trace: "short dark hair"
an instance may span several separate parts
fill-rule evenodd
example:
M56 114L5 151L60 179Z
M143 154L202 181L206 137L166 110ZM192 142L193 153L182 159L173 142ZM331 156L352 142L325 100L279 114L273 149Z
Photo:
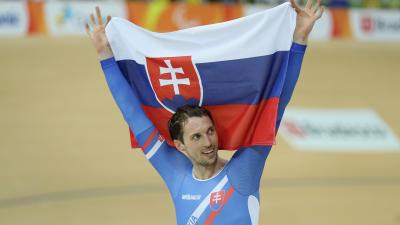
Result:
M206 109L200 106L191 106L187 105L185 106L179 107L173 115L168 122L168 127L170 135L173 141L174 140L179 140L183 143L184 143L183 138L183 128L188 119L192 117L201 117L206 116L210 118L213 123L214 123L213 119L210 112Z

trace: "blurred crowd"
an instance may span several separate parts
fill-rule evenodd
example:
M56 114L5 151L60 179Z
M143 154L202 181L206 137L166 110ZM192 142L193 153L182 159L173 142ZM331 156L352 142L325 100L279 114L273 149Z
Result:
M372 8L395 9L400 9L400 0L321 0L322 4L328 7L335 7L368 8ZM197 4L214 2L233 3L244 3L257 4L278 5L288 1L289 0L128 0L126 1L147 2L153 2L157 1L164 2L184 2L192 4ZM28 1L40 2L44 2L55 1L53 0L29 0ZM308 0L295 0L298 2L304 4ZM90 0L79 0L82 1L92 1ZM102 0L105 1L115 1L113 0ZM1 1L8 1L10 0L0 0ZM122 1L126 0L119 0Z
M395 8L399 9L400 7L400 0L321 0L322 4L329 7L346 7L365 8ZM261 3L274 4L279 4L287 1L285 0L251 0L251 2ZM301 0L299 1L304 3L308 0Z
M385 8L400 9L400 0L321 0L322 4L329 7L343 7L364 8ZM261 4L276 5L289 1L287 0L128 0L131 1L145 1L149 2L160 1L185 2L193 4L197 4L211 2L237 3L252 3ZM307 0L296 0L304 5Z

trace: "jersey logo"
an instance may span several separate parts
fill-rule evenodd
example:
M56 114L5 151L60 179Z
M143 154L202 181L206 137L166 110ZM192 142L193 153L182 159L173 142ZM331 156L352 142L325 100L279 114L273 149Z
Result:
M217 211L218 210L224 205L225 199L225 191L223 190L215 192L213 192L211 193L210 198L210 207L213 211Z
M201 195L195 194L182 194L182 200L199 200L201 199Z
M188 221L187 224L188 225L195 225L197 223L198 219L197 217L193 216L191 216Z
M166 139L162 136L160 134L158 137L158 141L162 142L163 141Z
M150 58L146 57L146 64L147 74L154 93L158 102L167 110L174 113L178 107L186 105L201 105L202 103L203 93L201 80L196 68L192 61L191 56L181 56L179 57L172 57Z

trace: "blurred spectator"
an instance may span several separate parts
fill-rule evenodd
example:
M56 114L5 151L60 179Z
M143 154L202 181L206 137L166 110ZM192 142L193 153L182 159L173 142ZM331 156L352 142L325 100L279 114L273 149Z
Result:
M400 0L381 0L380 3L381 3L380 7L383 8L400 8Z
M380 1L378 0L363 0L362 7L365 7L370 8L368 7L374 8L378 8L380 4Z
M254 3L261 3L271 5L277 5L281 4L285 2L287 2L287 0L255 0Z
M349 7L350 5L348 0L331 0L326 3L325 4L326 6L331 7Z
M321 0L322 5L329 7L341 8L344 7L367 8L389 8L396 9L394 8L400 9L400 0ZM125 0L127 1L150 2L154 3L155 2L185 2L189 4L197 4L217 2L230 3L237 3L250 4L254 3L259 4L266 4L272 6L278 5L289 1L287 0ZM297 0L299 3L304 4L308 1L306 0ZM45 1L43 0L29 0L32 1ZM61 1L59 0L45 0L48 1ZM106 1L112 1L110 0L103 0ZM80 1L86 1L82 0Z

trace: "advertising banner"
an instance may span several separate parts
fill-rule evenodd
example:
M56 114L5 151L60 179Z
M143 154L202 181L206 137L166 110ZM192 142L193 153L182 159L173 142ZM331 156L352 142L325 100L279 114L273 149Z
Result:
M174 31L197 26L210 24L227 21L241 17L243 14L242 6L238 4L229 5L220 3L204 4L197 5L177 3L169 3L165 1L154 1L149 3L141 2L132 2L128 3L128 10L129 20L138 25L152 31L161 32L165 32Z
M364 41L400 41L400 10L388 10L368 9L363 10L351 10L350 15L350 21L353 33L356 39Z
M28 33L29 35L46 34L47 32L47 27L45 22L45 18L44 11L45 2L41 1L27 1L27 6L29 13L29 20Z
M95 13L95 7L98 6L101 8L104 20L107 15L118 17L126 18L126 9L124 1L92 1L88 2L72 1L48 1L45 6L45 11L47 28L49 33L54 36L69 35L81 35L85 34L85 30L84 26L87 22L89 18L90 13Z
M0 36L23 36L27 34L28 26L28 14L26 8L25 1L0 1Z
M367 109L353 110L339 109L335 110L315 109L287 109L279 132L283 137L292 146L296 149L305 150L332 151L352 152L355 151L374 152L395 151L400 152L400 144L396 136L386 123L373 111Z
M323 15L316 23L310 35L310 40L330 40L333 32L333 20L332 15L330 10L326 9ZM263 5L255 5L249 4L245 6L244 13L246 15L254 14L255 13L271 8L271 6Z
M349 10L346 8L331 8L329 10L331 14L333 22L332 21L333 27L332 38L344 38L348 39L353 37L352 34L349 18Z

